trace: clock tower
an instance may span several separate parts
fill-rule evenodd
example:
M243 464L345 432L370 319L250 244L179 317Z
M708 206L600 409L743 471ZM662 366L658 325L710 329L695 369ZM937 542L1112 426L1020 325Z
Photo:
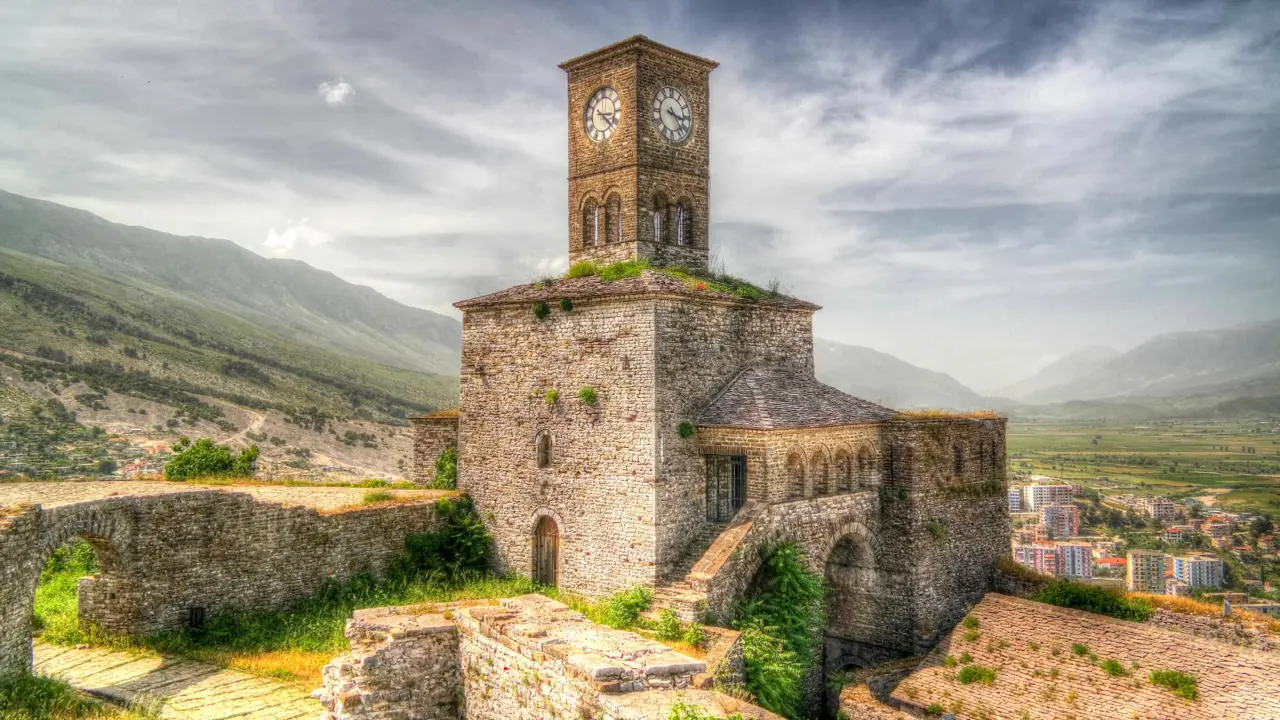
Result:
M569 248L571 264L587 259L602 264L643 257L659 264L678 264L706 270L708 254L709 174L709 73L717 66L715 62L673 49L638 35L560 64L568 74L569 126Z

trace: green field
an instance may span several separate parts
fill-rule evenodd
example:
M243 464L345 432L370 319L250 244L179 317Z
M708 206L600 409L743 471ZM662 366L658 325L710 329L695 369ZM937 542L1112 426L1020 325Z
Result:
M1280 421L1242 420L1238 421L1048 424L1010 422L1008 434L1009 469L1016 480L1031 475L1044 475L1096 488L1107 494L1160 495L1173 498L1197 497L1216 507L1280 514Z

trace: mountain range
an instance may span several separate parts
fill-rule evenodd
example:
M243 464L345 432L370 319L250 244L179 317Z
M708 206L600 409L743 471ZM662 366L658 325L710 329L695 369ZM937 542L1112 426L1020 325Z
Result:
M31 355L40 347L89 360L146 365L118 355L124 345L168 360L147 366L148 372L202 389L283 408L306 404L340 416L360 404L358 397L377 398L361 406L369 417L394 416L455 402L462 327L455 318L400 304L376 292L295 260L265 258L227 240L176 236L108 221L83 210L0 192L0 292L27 322L10 324L0 335L0 351ZM815 339L815 365L818 378L846 392L892 407L996 408L1017 416L1097 416L1118 407L1137 414L1220 411L1219 405L1245 399L1229 408L1258 411L1280 395L1280 319L1265 323L1214 330L1159 335L1122 354L1104 347L1084 347L990 397L983 397L945 373L924 369L870 348ZM42 291L85 306L73 312L53 311L36 298ZM236 376L235 361L261 365L263 378ZM120 327L102 329L112 316L120 319Z

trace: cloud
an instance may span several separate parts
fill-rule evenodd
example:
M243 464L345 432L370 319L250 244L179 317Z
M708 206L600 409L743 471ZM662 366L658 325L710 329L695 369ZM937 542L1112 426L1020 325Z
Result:
M262 244L271 256L282 257L289 255L294 249L300 245L307 247L317 247L328 243L334 240L332 236L309 225L308 219L304 218L299 221L288 220L282 230L278 232L275 227L271 227Z
M346 103L349 98L355 94L355 90L353 86L341 78L335 80L321 82L317 87L317 94L321 96L326 104L330 106L337 106Z
M637 32L722 62L712 76L711 242L729 271L762 283L772 279L825 307L816 320L820 335L883 350L979 386L1002 386L1048 357L1094 343L1126 348L1155 333L1260 319L1280 302L1280 52L1274 0L1072 0L1020 3L959 0L895 3L866 0L820 4L673 0L655 4L576 0L375 6L354 0L203 4L187 0L142 13L129 4L68 0L37 12L33 4L0 4L0 90L0 188L87 208L112 220L177 233L229 238L256 250L301 259L409 302L449 313L452 301L558 271L566 260L567 144L564 76L555 63ZM321 77L317 95L343 112L317 113L308 90Z

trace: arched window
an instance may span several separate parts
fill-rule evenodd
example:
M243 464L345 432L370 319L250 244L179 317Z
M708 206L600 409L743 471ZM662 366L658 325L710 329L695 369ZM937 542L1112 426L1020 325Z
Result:
M606 214L605 221L604 242L609 243L621 242L621 236L622 227L621 218L621 204L619 196L615 193L609 196L606 202Z
M667 203L666 199L663 195L659 194L654 196L652 206L653 230L654 228L653 242L657 244L665 243L667 230L665 220L665 215L667 211Z
M836 455L834 462L834 470L836 478L837 492L847 492L851 490L853 486L853 465L852 460L848 452L844 450L839 450Z
M686 215L685 204L682 202L676 204L674 212L674 223L676 239L676 244L682 246L687 245Z
M597 246L601 244L602 232L601 234L602 216L600 205L594 205L593 210L592 244Z
M549 431L542 431L537 434L535 441L536 460L538 468L547 468L551 466L552 460L552 439Z
M859 451L857 461L858 487L871 487L877 485L876 478L876 474L875 459L870 449L866 447L862 447Z
M594 198L590 198L584 203L582 220L583 246L588 247L596 243L596 239L598 235L597 223L599 218L599 207L597 202Z
M964 475L964 464L965 466L964 450L961 445L957 444L953 446L953 474L956 479L961 479Z
M800 455L796 453L793 453L787 457L786 466L788 489L787 498L792 499L803 498L805 490L805 470L803 461Z
M824 450L819 450L812 456L810 465L813 475L813 494L820 496L831 494L832 490L830 486L830 469L828 457Z

